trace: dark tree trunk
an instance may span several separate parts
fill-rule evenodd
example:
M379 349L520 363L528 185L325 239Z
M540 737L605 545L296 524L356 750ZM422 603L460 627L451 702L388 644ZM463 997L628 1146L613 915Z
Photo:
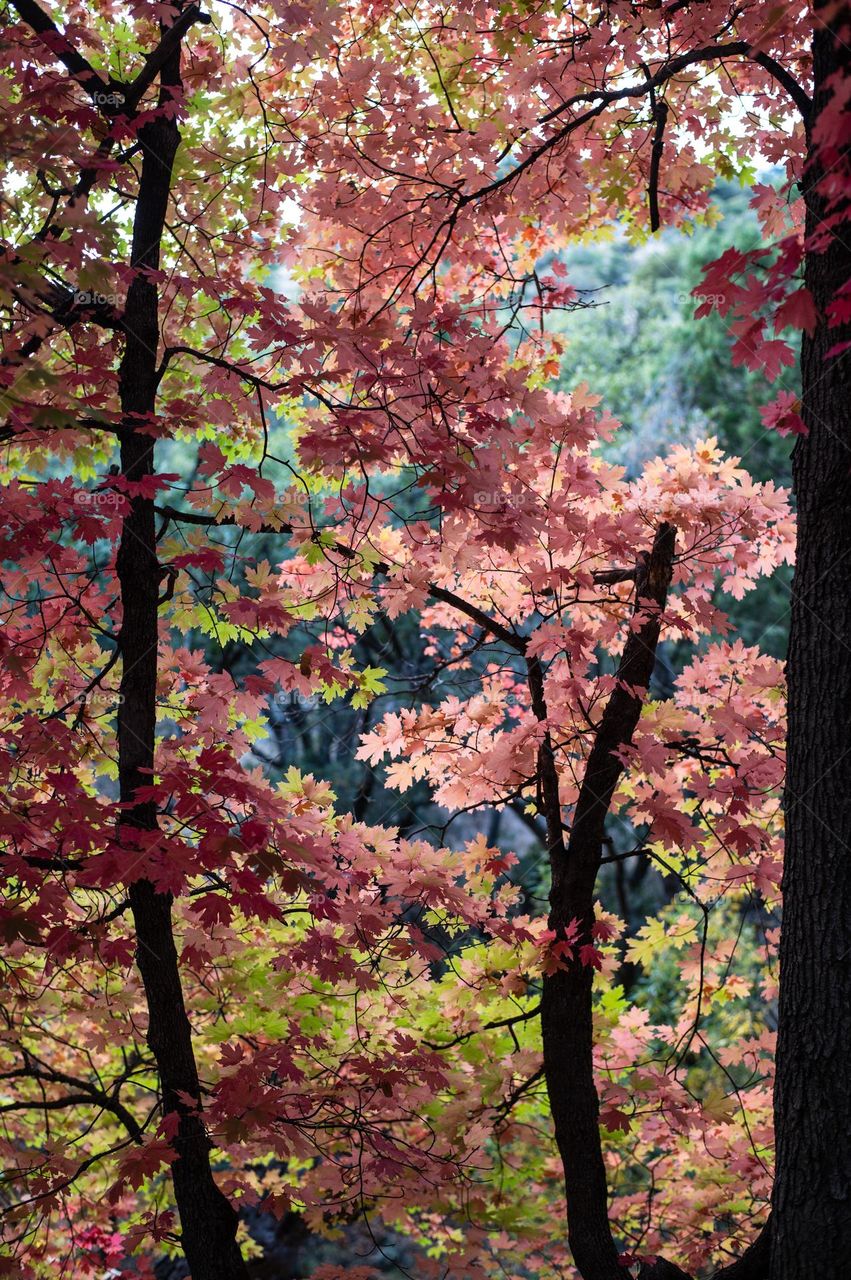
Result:
M577 946L592 942L594 891L602 856L605 821L623 766L615 751L630 743L641 712L642 699L632 691L649 687L660 630L660 620L672 574L675 532L672 526L661 525L651 553L642 553L636 568L636 608L643 620L638 628L629 632L618 669L618 684L608 700L585 770L568 843L564 841L557 773L550 740L546 736L540 753L539 774L552 874L549 927L561 936L574 920L581 926ZM541 1012L545 1073L556 1138L564 1170L569 1243L576 1265L585 1280L623 1280L624 1274L609 1224L607 1183L599 1129L599 1102L594 1079L592 1007L593 968L576 959L544 979ZM537 658L529 661L529 685L536 717L547 718L542 673Z
M828 348L851 337L851 330L820 326L802 345L802 414L809 431L795 446L793 470L798 512L798 545L793 587L788 672L789 715L783 922L780 951L780 1000L775 1105L777 1150L771 1280L838 1280L851 1274L851 416L851 352L825 361ZM851 276L851 228L847 215L831 230L826 251L807 250L806 280L820 312ZM817 17L814 37L815 137L818 141L818 116L827 99L824 85L831 73L851 74L851 53ZM811 148L811 162L806 175L808 240L824 227L825 205L817 187L824 172ZM831 164L831 179L849 185L848 157ZM844 5L844 24L849 22L851 7Z
M176 1113L180 1120L173 1142L177 1155L172 1171L185 1255L194 1280L246 1280L248 1274L235 1239L237 1215L212 1178L210 1144L200 1113L200 1090L172 926L170 895L158 893L148 880L135 880L128 889L137 937L137 962L148 1002L148 1042L158 1065L164 1115ZM120 637L122 672L118 730L120 798L128 807L121 816L121 834L127 849L129 879L140 842L158 829L156 809L151 802L136 802L137 787L151 784L154 759L157 659L157 616L160 574L156 552L153 501L136 497L125 520L117 561L123 611ZM126 343L119 374L122 415L121 470L128 480L137 481L154 472L154 444L142 421L154 414L157 390L158 297L156 284L142 272L157 270L179 132L172 112L163 113L139 132L143 160L133 233L132 264L137 270L128 292L124 321ZM159 106L167 106L180 89L179 47L162 70ZM191 1107L182 1095L198 1100L199 1107Z

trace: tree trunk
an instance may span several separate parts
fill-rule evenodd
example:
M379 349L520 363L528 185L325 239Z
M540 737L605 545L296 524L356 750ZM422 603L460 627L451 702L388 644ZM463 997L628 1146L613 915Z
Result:
M237 1214L214 1181L210 1161L210 1142L201 1116L199 1083L172 928L170 895L159 893L148 880L136 880L128 888L137 937L137 962L148 1001L148 1041L158 1066L164 1114L178 1114L178 1128L172 1143L177 1154L172 1170L185 1254L193 1280L247 1280L248 1273L235 1239ZM136 849L158 829L155 804L136 800L137 787L151 785L154 756L157 662L157 616L160 572L157 559L153 502L136 496L124 523L117 561L123 611L120 638L122 672L118 727L120 799L125 806L121 819L121 838L127 849L129 880ZM144 273L157 270L179 132L172 110L166 110L139 132L143 161L134 223L132 265L136 270L128 292L125 314L126 343L119 373L121 405L121 472L135 483L154 472L154 440L143 428L155 410L157 390L158 286ZM159 107L168 107L180 88L179 47L162 70ZM197 1107L187 1103L186 1097L199 1100Z
M607 702L585 770L569 839L565 848L557 775L549 736L545 737L540 753L539 774L552 874L549 927L562 937L573 921L580 923L576 947L593 942L594 892L602 855L605 821L623 766L615 751L630 743L641 712L642 698L632 691L649 687L660 630L660 620L672 574L675 534L673 526L661 525L651 553L642 553L636 567L636 612L643 620L628 635L617 673L618 683ZM608 1190L599 1129L599 1101L594 1080L592 1002L593 968L576 958L544 979L541 1012L544 1065L556 1139L564 1170L569 1242L576 1266L585 1280L624 1280L608 1218ZM547 716L542 674L537 659L529 660L529 683L535 715L543 721Z
M802 415L809 431L794 448L793 470L798 512L798 545L792 599L788 676L788 752L783 920L780 950L780 1002L775 1101L777 1164L770 1280L838 1280L851 1274L851 1092L847 1081L851 1056L851 624L851 352L825 361L828 348L851 337L848 327L828 329L823 321L802 346ZM824 175L811 142L807 177L807 234L806 280L820 313L851 276L851 228L847 214L830 232L827 248L816 252L810 238L824 228L825 203L818 184ZM814 40L814 137L818 140L818 117L827 99L825 84L832 73L851 74L851 52L817 16ZM848 157L830 163L830 178L848 187ZM843 4L841 21L847 25L851 10Z

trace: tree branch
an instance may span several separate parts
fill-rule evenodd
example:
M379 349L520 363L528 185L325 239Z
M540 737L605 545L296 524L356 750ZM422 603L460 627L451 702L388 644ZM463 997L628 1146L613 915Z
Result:
M664 148L664 134L669 112L668 104L661 99L654 107L655 126L651 152L651 159L648 186L648 197L650 224L652 234L659 230L661 224L659 207L658 190L661 161Z
M455 210L482 199L513 182L562 140L600 115L611 104L649 95L651 91L660 88L680 72L699 63L737 57L750 57L772 75L787 91L798 109L805 124L809 124L812 104L808 95L789 72L768 55L753 52L747 41L738 41L729 44L705 46L673 58L652 75L639 83L619 89L590 91L574 95L540 118L538 126L549 124L574 107L584 103L593 103L590 109L567 123L535 147L512 169L477 190L460 195L455 202Z
M178 15L172 26L167 29L157 47L148 56L143 67L135 78L126 88L124 95L124 110L128 113L133 112L144 94L154 81L159 73L178 48L184 36L191 26L197 23L205 25L211 23L211 16L202 12L199 5L191 4Z
M449 605L476 622L482 629L518 652L523 653L527 647L525 638L491 617L482 609L453 592L434 583L427 583L426 590L433 599ZM202 526L241 527L233 517L227 517L221 521L200 513L183 511L168 505L155 505L154 511L169 520ZM360 553L355 549L337 541L327 548L349 561L361 559ZM263 525L252 532L270 535L297 532L290 522L283 522L278 527ZM370 562L373 573L387 576L391 574L392 566L382 561ZM311 540L317 545L321 545L318 534L314 534Z
M102 113L106 115L114 114L112 100L116 93L116 86L102 78L83 55L79 53L35 0L10 0L21 18L39 37L46 48L64 65L71 75L85 90Z
M441 1043L425 1041L421 1042L428 1048L439 1051L444 1051L468 1040L474 1036L484 1031L509 1027L528 1021L537 1016L540 1011L540 1004L525 1012L487 1023L476 1029L462 1034L447 1042Z
M34 1079L46 1083L62 1083L79 1090L79 1094L70 1094L58 1099L11 1102L0 1106L0 1113L21 1110L54 1110L76 1105L93 1105L111 1113L119 1120L135 1142L141 1143L143 1139L143 1130L134 1116L117 1098L81 1080L50 1068L43 1068L33 1065L27 1066L3 1073L0 1079Z

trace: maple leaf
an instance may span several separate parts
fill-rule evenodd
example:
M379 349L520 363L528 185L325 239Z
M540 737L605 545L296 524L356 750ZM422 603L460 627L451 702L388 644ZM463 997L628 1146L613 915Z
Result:
M807 435L807 428L800 415L801 403L799 398L790 392L781 391L772 403L760 408L760 415L766 428L774 428L780 435L790 434Z
M205 926L209 927L219 923L228 924L232 916L232 909L231 905L225 896L219 893L209 893L195 899L193 903L193 909L198 915Z
M581 963L599 970L603 968L603 959L600 953L593 944L584 944L579 947L579 958Z
M612 1107L602 1108L600 1114L600 1124L611 1133L620 1132L626 1134L630 1132L631 1126L631 1119L627 1114Z
M810 334L814 331L818 322L818 316L812 295L807 288L801 288L788 295L775 312L774 321L775 332L780 332L784 327L789 326L803 331Z

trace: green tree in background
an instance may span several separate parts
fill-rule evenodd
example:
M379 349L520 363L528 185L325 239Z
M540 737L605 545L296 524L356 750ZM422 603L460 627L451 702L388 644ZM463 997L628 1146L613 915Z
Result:
M570 280L581 290L589 307L553 318L552 324L568 341L560 377L565 390L583 380L602 397L604 407L621 423L609 451L634 476L646 460L664 452L672 445L715 435L725 453L740 457L753 478L791 488L791 441L764 426L759 410L775 394L764 375L730 363L731 335L726 321L716 310L696 323L694 317L704 266L731 244L746 251L760 245L760 229L751 205L754 189L722 181L716 191L717 217L713 225L698 226L690 235L676 228L637 243L613 227L610 236L589 239L565 255ZM790 570L784 567L743 601L724 601L741 639L777 656L784 655L788 633ZM798 393L798 368L782 373L779 384Z

